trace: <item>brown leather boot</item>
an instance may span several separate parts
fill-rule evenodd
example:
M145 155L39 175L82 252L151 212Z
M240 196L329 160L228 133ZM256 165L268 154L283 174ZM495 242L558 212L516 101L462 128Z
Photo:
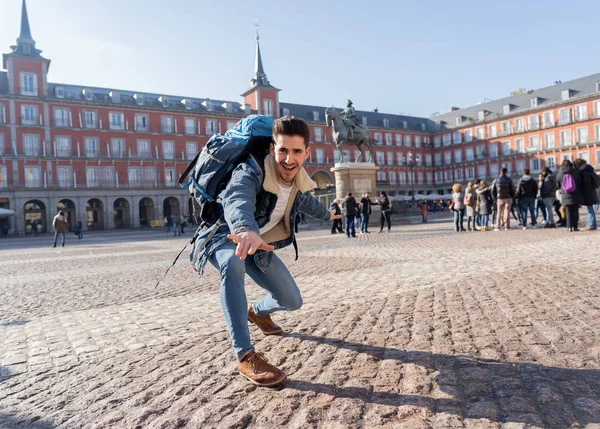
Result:
M262 353L255 352L254 350L250 350L239 358L238 369L239 373L249 381L255 385L265 387L278 385L286 379L286 374L273 365L269 364L267 360Z
M248 311L248 321L258 326L265 335L274 335L283 333L283 329L279 326L274 323L270 315L264 316L257 315L254 311L252 304Z

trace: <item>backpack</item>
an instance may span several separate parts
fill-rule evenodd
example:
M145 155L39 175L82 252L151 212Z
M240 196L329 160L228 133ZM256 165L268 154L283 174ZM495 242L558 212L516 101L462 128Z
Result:
M600 179L596 173L594 172L592 172L591 184L591 188L594 190L600 188Z
M575 192L576 188L576 183L571 173L567 173L563 175L562 186L562 191L568 194Z
M469 192L468 191L465 195L464 200L464 205L467 206L473 206L473 194Z
M262 170L264 167L264 157L268 151L272 142L272 128L274 121L270 117L259 115L251 115L242 119L231 129L224 134L216 134L211 137L205 147L199 152L180 177L179 182L183 189L187 187L191 195L199 205L199 216L201 220L201 227L216 223L219 217L217 214L220 208L221 200L219 196L225 189L235 168L250 157L254 156Z

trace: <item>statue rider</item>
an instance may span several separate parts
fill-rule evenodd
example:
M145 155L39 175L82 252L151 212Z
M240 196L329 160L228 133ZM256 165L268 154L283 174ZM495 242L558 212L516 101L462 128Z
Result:
M344 110L341 115L346 122L348 130L348 140L354 140L354 131L356 127L360 126L359 120L355 112L352 101L348 99L347 106Z

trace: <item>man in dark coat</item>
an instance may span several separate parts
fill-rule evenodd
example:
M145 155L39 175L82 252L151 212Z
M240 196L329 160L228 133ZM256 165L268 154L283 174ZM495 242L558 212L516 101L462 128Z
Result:
M332 222L331 234L342 233L343 233L343 228L341 219L333 219ZM335 210L335 215L341 215L341 209L339 205L339 201L340 200L336 199L330 204L330 210Z
M560 189L561 203L565 208L568 232L579 231L578 227L579 215L578 211L580 204L583 204L583 196L581 190L581 179L578 170L574 168L573 164L569 159L564 159L556 177L558 188ZM568 193L563 189L563 183L566 175L571 175L575 183L575 188L572 192Z
M599 200L597 190L599 187L600 181L594 170L594 168L588 164L584 159L576 159L573 163L575 168L579 173L581 180L581 192L583 196L583 205L587 206L588 216L587 224L583 231L597 230L597 223L594 209L594 205L598 204Z
M351 237L356 238L355 225L355 219L358 208L358 204L350 191L347 195L342 205L346 221L346 233L347 237Z
M520 201L522 215L523 229L526 229L527 223L527 210L529 209L531 216L531 225L536 226L535 207L535 202L538 190L538 183L531 177L529 169L523 169L523 175L519 181L517 186L516 195Z

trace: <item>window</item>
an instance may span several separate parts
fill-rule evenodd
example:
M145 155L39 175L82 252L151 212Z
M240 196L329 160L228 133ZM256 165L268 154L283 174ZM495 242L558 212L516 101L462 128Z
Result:
M419 171L417 174L417 183L421 184L424 183L424 176L423 172Z
M282 111L282 116L290 116L290 112L289 108L283 108Z
M338 149L333 151L334 155L334 163L339 163L340 161L340 157Z
M54 111L54 125L57 127L67 127L71 126L70 119L70 113L69 109L59 108L55 108Z
M456 149L454 152L454 160L457 164L458 163L462 162L462 150L460 149Z
M174 141L162 141L162 146L163 158L166 159L174 159L175 157L175 148Z
M85 156L88 157L98 157L99 155L99 142L98 138L87 137L86 136L84 140L85 148Z
M94 95L92 90L86 89L84 91L85 97L87 101L92 101L94 99Z
M110 112L109 115L110 123L109 128L112 130L123 130L124 128L124 114L120 112Z
M490 124L488 127L488 134L489 138L492 138L497 137L497 128L496 124Z
M94 129L98 128L97 113L94 111L84 111L83 113L84 125L83 123L84 128L90 128Z
M148 115L146 114L136 114L135 117L135 131L150 131L149 120Z
M536 151L540 149L539 140L539 135L534 135L529 137L529 151Z
M140 94L135 94L134 97L136 100L136 104L139 105L143 105L144 103L144 95Z
M515 120L515 131L518 132L523 132L525 127L524 126L524 119L522 118L518 118L516 119Z
M583 144L588 142L588 128L587 126L585 127L581 127L577 128L576 132L577 136L577 144Z
M388 172L390 185L391 184L396 184L397 179L395 178L397 177L396 172L392 171L391 171Z
M217 132L217 121L215 120L206 120L205 133L205 135L210 136L211 136Z
M368 126L367 125L367 118L363 116L362 118L361 116L361 121L362 125Z
M37 90L37 76L32 73L20 73L21 87L21 95L29 95L36 96L38 95Z
M184 121L184 133L187 135L192 135L196 133L196 129L195 120L194 118L185 118Z
M483 178L487 177L486 165L484 164L477 166L477 174L479 178Z
M151 158L152 154L150 144L150 140L143 139L145 140L137 140L137 154L138 158Z
M474 180L475 176L473 167L467 167L465 170L465 175L466 180Z
M73 186L73 178L72 167L68 166L57 166L57 178L58 186L62 188L71 187Z
M572 155L569 153L564 153L566 154L562 154L562 160L563 160L567 159L572 161Z
M113 138L112 140L111 138L111 156L115 158L124 158L125 156L125 140L123 139L117 139Z
M600 100L594 102L594 111L595 115L597 118L600 117Z
M264 101L263 99L263 107L264 115L270 117L274 116L273 115L273 101L269 99L265 99Z
M579 121L588 119L588 117L587 104L582 104L577 106L576 107L576 119Z
M559 124L566 124L570 122L570 109L568 108L564 108L559 110Z
M403 129L407 129L408 128L407 121L402 121L402 125Z
M21 114L22 118L21 123L24 125L39 125L38 118L38 110L37 106L29 106L21 105Z
M462 143L462 135L460 131L457 131L453 133L453 140L454 144L458 144Z
M442 154L438 152L437 151L434 155L434 165L437 166L441 166L442 164Z
M376 152L376 159L377 165L384 165L385 163L385 156L383 152Z
M511 154L511 150L510 143L509 141L505 141L501 143L502 147L502 155L506 156Z
M450 146L451 144L451 134L449 133L447 133L443 135L443 146Z
M226 121L226 126L227 130L233 129L236 123L235 121Z
M590 160L589 151L578 152L578 158L583 159L589 164Z
M91 187L98 187L99 185L99 168L97 167L86 167L86 183L88 188Z
M198 146L196 142L186 142L186 156L187 160L193 160L197 154L198 152Z
M417 136L419 135L415 136L415 146L416 148L420 148L421 146L421 136Z
M23 137L23 148L25 156L39 156L40 148L40 142L39 135L29 135L25 134Z
M521 159L516 161L516 172L519 174L521 174L525 168L525 160Z
M490 176L495 178L499 176L499 168L498 164L490 164Z
M317 163L319 164L323 164L325 163L324 150L319 148L317 148L316 151L316 155Z
M64 98L65 94L64 87L60 86L56 87L55 88L55 94L57 98Z
M477 158L481 159L485 157L485 147L486 146L480 145L476 147L476 152Z
M392 135L390 133L386 133L385 136L386 146L392 146Z
M5 148L4 133L0 133L0 156L5 154Z
M554 170L556 166L556 158L553 156L547 156L545 162L546 162L546 166L552 170Z
M457 181L462 181L463 179L463 169L461 168L455 170L455 176Z
M550 149L555 147L555 133L553 132L551 133L545 133L544 136L544 145L545 149Z
M472 147L466 149L466 161L474 161L474 150Z
M70 137L55 137L55 156L60 157L67 157L71 156L71 142Z
M377 181L385 181L386 179L386 173L383 171L377 171Z
M343 149L342 151L343 157L343 159L342 157L344 163L348 163L351 161L350 156L350 150L346 149Z
M564 131L560 131L560 142L561 146L570 146L571 144L571 130L562 130Z
M524 139L520 138L515 140L515 151L518 153L523 153L525 152Z
M549 127L554 125L554 115L553 111L543 112L543 122L542 126L545 127Z
M323 140L323 131L321 127L315 127L314 130L314 137L316 142L322 142Z
M128 178L129 186L137 186L141 185L141 168L139 167L129 167L128 170Z
M430 184L432 183L433 179L433 173L431 172L427 172L426 175L427 179L427 183Z
M445 173L445 182L447 183L451 183L453 181L453 177L452 170L447 170L443 173Z
M115 178L114 167L103 167L101 170L101 175L100 179L101 181L101 185L108 186L114 186L115 182Z
M541 168L540 165L541 165L540 160L539 158L531 158L530 161L530 166L531 172L539 172Z
M387 155L387 165L391 166L394 165L394 153L392 152L388 152Z
M41 166L26 166L24 170L25 174L25 186L29 188L41 187Z
M165 182L165 186L175 186L177 182L177 180L176 169L172 168L165 168L164 171Z
M510 162L504 162L503 164L502 162L502 167L507 169L507 175L509 175L510 177L511 173L512 163Z
M498 147L497 143L491 143L489 146L489 156L494 158L498 157Z
M314 111L312 112L313 120L316 121L320 121L320 116L318 111Z
M443 179L443 173L440 171L436 171L435 174L435 183L437 184L442 183Z
M472 133L472 129L469 129L464 131L464 138L465 142L471 142L473 139Z
M396 134L395 137L396 142L396 146L401 146L402 144L402 135L400 134Z
M444 152L444 164L447 165L448 165L452 163L452 153L451 151L448 151Z
M165 96L161 96L160 98L159 96L159 101L161 102L163 107L168 108L169 106L169 98ZM210 101L207 105L207 109L210 110L212 110L212 102L211 104ZM209 108L209 104L211 107L211 108Z
M441 137L440 135L436 135L435 137L434 135L434 147L437 148L441 147Z
M145 167L143 170L143 176L144 174L143 180L144 180L143 184L146 186L155 186L157 177L156 172L156 168L154 167Z
M510 122L511 121L503 121L501 124L501 135L505 135L510 134L511 127Z
M537 115L530 115L528 118L528 124L529 130L534 130L539 129L539 116Z
M378 132L375 132L374 134L374 138L376 142L376 144L382 144L382 133Z
M161 116L161 132L164 133L174 133L174 124L173 117L171 116Z
M485 137L485 131L483 127L480 127L476 128L476 138L479 139L484 139Z
M424 137L423 140L425 147L430 147L430 141L429 137Z

